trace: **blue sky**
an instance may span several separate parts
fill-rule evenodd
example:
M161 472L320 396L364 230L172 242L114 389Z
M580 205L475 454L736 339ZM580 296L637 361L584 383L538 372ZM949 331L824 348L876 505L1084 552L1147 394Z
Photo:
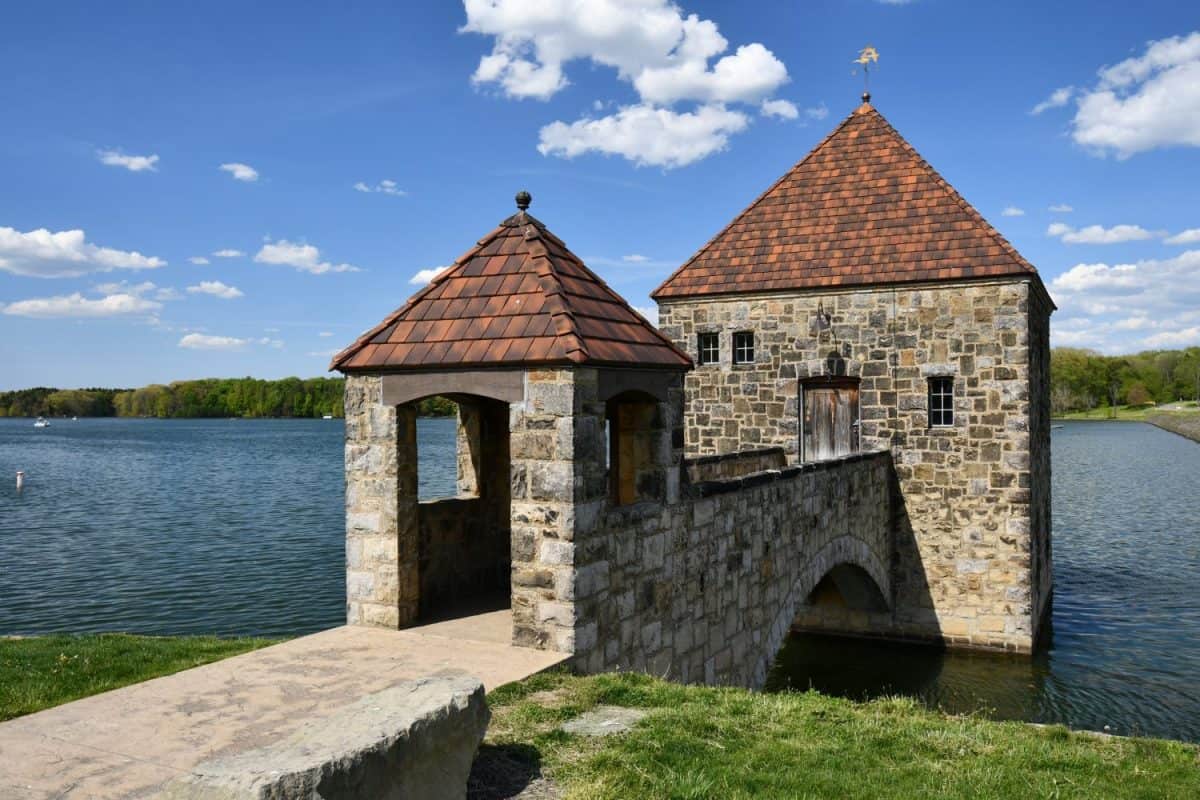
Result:
M863 86L850 61L869 42L882 54L871 81L875 105L1040 271L1059 303L1053 341L1117 352L1200 344L1200 35L1196 15L1180 2L969 3L946 0L729 3L655 0L482 0L397 3L114 3L20 4L7 9L0 39L0 324L0 386L124 386L210 376L323 375L328 357L419 289L414 276L449 263L513 210L512 194L525 187L535 196L532 211L637 307L649 307L648 292L854 109Z

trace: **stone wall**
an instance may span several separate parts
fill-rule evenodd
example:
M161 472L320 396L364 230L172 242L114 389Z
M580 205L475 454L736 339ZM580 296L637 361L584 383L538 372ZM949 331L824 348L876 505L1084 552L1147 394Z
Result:
M887 598L892 594L888 565L891 553L890 454L875 452L817 464L800 465L729 480L687 485L676 505L647 504L606 508L590 531L576 530L576 569L586 578L576 583L576 613L586 624L588 635L577 639L576 666L589 672L623 669L643 671L681 681L760 686L802 603L820 579L837 564L857 564L869 573Z
M1033 615L1033 636L1035 643L1049 610L1052 594L1053 578L1051 545L1052 535L1051 490L1051 410L1049 402L1050 386L1050 317L1052 310L1048 297L1033 292L1029 306L1030 445L1030 489L1031 603Z
M663 302L660 306L660 328L683 349L695 353L698 332L720 333L721 363L699 366L687 376L686 444L689 456L725 453L762 445L781 445L793 461L799 460L799 382L842 370L859 380L862 448L892 450L902 504L897 512L897 550L893 570L896 604L895 635L933 639L953 645L1027 651L1032 647L1037 608L1048 586L1048 496L1031 490L1034 473L1048 479L1048 440L1040 432L1047 394L1035 381L1049 359L1041 336L1049 311L1041 285L1024 280ZM935 375L954 377L954 426L932 429L928 424L927 380ZM755 332L755 361L749 364L730 364L732 332ZM1043 507L1046 556L1035 559L1031 500ZM1039 589L1033 590L1035 567Z
M779 469L787 465L787 453L781 446L743 451L721 455L700 456L685 460L684 464L688 479L694 483L735 478L769 470Z
M502 508L479 497L458 497L427 501L419 503L419 615L424 617L485 599L496 599L508 595L510 564L510 528L507 503Z
M347 375L345 391L345 470L347 623L397 628L411 623L418 615L418 528L416 414L413 406L389 406L382 404L382 379L378 376Z

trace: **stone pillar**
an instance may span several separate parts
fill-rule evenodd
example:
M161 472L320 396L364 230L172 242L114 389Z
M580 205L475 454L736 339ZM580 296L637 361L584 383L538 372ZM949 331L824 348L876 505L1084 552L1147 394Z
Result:
M456 435L457 495L462 496L475 496L480 493L479 480L482 468L481 409L475 404L461 400L458 404Z
M346 556L347 624L399 628L413 623L417 613L418 587L417 544L418 540L416 410L412 403L396 408L382 404L380 376L349 375L346 380L345 399Z
M511 439L512 535L512 605L514 624L513 641L516 645L576 653L595 644L595 623L584 621L576 611L578 575L576 548L577 531L587 528L599 514L604 497L603 406L594 402L596 391L595 369L549 369L527 371L525 404L512 406L510 421Z

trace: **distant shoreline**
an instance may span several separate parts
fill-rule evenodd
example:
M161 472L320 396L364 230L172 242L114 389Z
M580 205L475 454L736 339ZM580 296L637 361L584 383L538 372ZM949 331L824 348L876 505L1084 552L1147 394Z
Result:
M1200 444L1200 414L1191 413L1178 414L1161 413L1148 416L1146 422L1164 430L1178 435Z

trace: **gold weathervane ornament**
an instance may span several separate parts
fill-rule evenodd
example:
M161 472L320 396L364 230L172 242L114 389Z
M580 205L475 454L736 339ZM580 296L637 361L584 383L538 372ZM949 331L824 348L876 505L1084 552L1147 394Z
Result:
M864 102L869 102L870 98L869 87L869 71L871 63L877 63L879 59L879 54L875 47L868 45L860 51L859 55L852 63L856 64L862 67L864 78L864 91L862 98Z

